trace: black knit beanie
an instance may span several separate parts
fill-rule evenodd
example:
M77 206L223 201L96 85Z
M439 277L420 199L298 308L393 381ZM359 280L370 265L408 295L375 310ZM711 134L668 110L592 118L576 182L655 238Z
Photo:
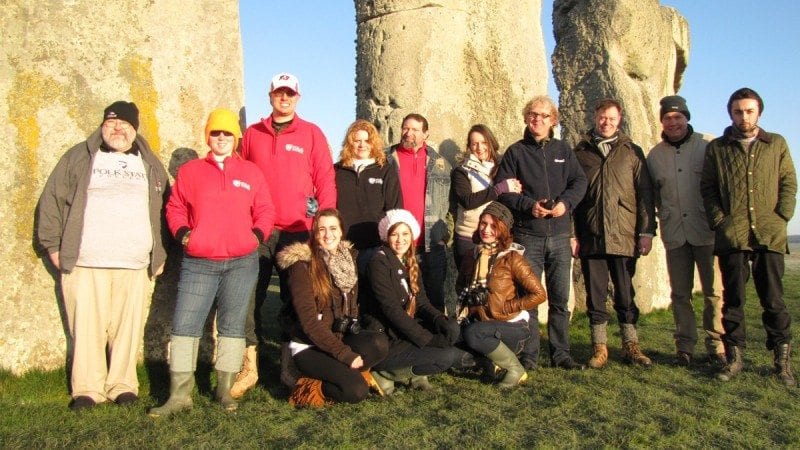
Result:
M104 109L103 122L109 119L120 119L129 123L134 129L138 131L139 123L139 112L137 107L134 102L116 101Z
M683 97L676 95L671 96L667 96L661 99L660 102L661 106L660 111L660 118L663 118L664 115L670 112L677 112L681 113L686 117L687 121L690 120L690 114L687 106L686 101Z

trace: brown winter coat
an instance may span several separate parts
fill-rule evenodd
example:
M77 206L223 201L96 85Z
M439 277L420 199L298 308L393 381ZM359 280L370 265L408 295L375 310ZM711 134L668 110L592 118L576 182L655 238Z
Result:
M295 243L288 246L277 255L278 266L287 271L289 287L296 319L290 328L290 336L293 341L312 345L329 354L337 360L349 366L359 355L342 341L343 333L333 333L332 328L334 320L334 306L344 314L354 318L359 316L357 300L357 284L346 297L341 292L332 282L331 298L327 307L320 307L312 288L310 266L312 251L308 243ZM350 243L346 243L355 261L356 253Z
M490 320L507 321L513 318L523 310L530 310L547 300L546 294L540 282L540 274L536 275L522 254L523 248L517 244L512 244L512 248L499 254L496 259L490 273L487 286L489 293L487 306L470 308L470 316L476 317L482 321ZM465 256L459 275L457 286L459 291L471 283L474 273L478 253L473 253ZM518 296L517 286L521 287L526 295Z

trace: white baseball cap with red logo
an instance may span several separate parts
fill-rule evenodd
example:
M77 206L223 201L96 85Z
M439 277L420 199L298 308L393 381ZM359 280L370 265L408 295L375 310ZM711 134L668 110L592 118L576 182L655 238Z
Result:
M294 75L287 73L279 73L274 76L271 81L270 88L269 92L271 93L275 90L284 87L289 89L298 94L300 94L300 90L299 81Z

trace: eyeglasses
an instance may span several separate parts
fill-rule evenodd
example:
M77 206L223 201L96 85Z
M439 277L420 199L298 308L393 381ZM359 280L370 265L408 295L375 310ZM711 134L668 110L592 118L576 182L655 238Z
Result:
M543 120L545 120L551 117L551 115L549 114L540 113L534 112L530 112L526 115L528 119L535 119L539 118Z
M121 119L108 119L103 122L102 126L110 129L114 129L118 127L123 128L132 128L132 125L126 121Z
M208 134L212 137L218 137L221 135L223 135L227 137L232 137L235 135L231 132L230 132L222 130L213 130Z

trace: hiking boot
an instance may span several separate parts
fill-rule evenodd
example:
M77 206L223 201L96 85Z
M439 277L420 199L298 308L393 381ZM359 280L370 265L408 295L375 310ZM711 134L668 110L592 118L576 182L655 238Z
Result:
M599 369L603 368L606 364L608 360L608 349L606 343L600 344L593 344L593 353L592 357L588 360L587 365L591 368L595 369Z
M717 366L722 367L727 363L727 360L724 352L722 353L717 353L709 354L708 357L708 362L713 365Z
M247 347L243 359L242 368L236 375L230 394L233 399L240 399L243 395L254 387L258 381L257 352L257 347L254 345Z
M650 367L652 363L651 359L646 356L640 349L638 342L633 341L623 342L623 350L622 357L623 361L629 364L635 364L644 367Z
M676 351L675 365L682 367L688 367L691 365L693 358L692 354L687 352L681 351Z
M726 346L726 355L727 359L725 365L716 376L718 380L726 382L732 379L742 371L744 367L743 360L743 356L740 348L736 346Z
M792 387L796 386L796 381L791 370L789 361L791 352L791 348L788 342L777 346L774 350L774 362L775 374L782 383L788 387Z

